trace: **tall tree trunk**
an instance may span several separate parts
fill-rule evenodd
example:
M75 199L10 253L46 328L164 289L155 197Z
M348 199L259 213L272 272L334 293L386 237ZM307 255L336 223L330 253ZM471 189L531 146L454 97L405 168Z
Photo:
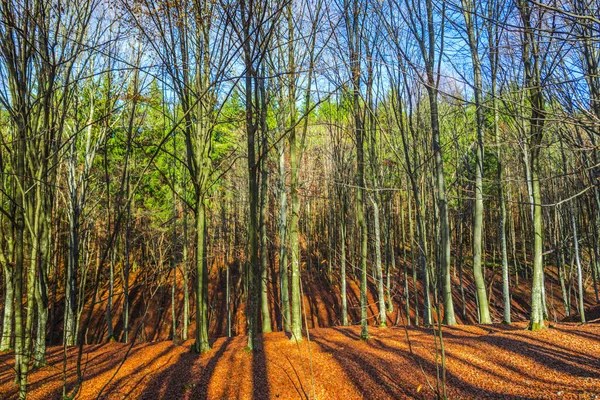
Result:
M212 130L211 130L213 106L211 98L215 95L210 92L211 57L208 50L211 46L210 37L207 32L203 32L197 52L202 55L197 67L196 86L201 93L206 93L206 101L198 101L196 108L199 117L194 130L193 139L188 137L188 162L193 163L194 167L192 171L195 192L196 222L196 258L195 262L196 276L196 329L194 351L198 353L203 353L210 350L209 335L209 313L208 283L209 279L207 253L207 192L210 187L209 183L211 167L210 155L212 140ZM201 19L196 23L200 26L204 25L212 16L208 3L202 3L202 8L197 11L196 18ZM258 263L254 266L258 269ZM256 230L252 231L256 234Z
M507 214L506 203L504 193L503 170L503 166L501 144L499 128L498 104L497 103L495 86L495 79L493 79L492 88L493 123L497 148L497 158L498 162L497 166L498 170L497 174L498 190L498 201L500 205L500 219L498 228L501 250L502 273L503 289L503 322L507 324L511 324L511 311L510 284L508 260L508 253L506 233L506 228Z
M198 353L203 353L210 350L208 331L208 272L206 256L206 205L201 193L196 193L196 200L197 207L196 220L196 315L196 326L195 341L193 349Z
M4 303L3 301L4 311L2 329L2 336L0 342L0 352L4 352L12 349L11 342L13 330L12 328L14 316L14 290L12 269L9 266L3 252L0 249L0 261L4 278Z
M260 205L260 247L261 287L261 304L262 326L262 332L272 332L269 308L268 289L267 250L267 209L268 197L267 193L268 189L268 174L265 161L263 162L261 174ZM263 143L262 150L266 152L267 150L267 141L263 138ZM267 155L263 154L264 159L267 160ZM263 131L263 135L267 136L267 132Z
M172 276L171 285L171 338L176 344L178 340L177 335L177 326L176 297L177 275L177 262L176 258L177 238L177 228L176 230L177 215L175 191L173 190L171 199L172 205L171 216L172 220L171 251L172 253L170 259ZM171 176L171 180L174 186L175 184L175 178L174 165ZM174 154L176 154L175 137L173 137L173 148Z
M129 341L129 328L130 313L129 290L130 266L130 242L131 220L131 202L127 200L126 211L124 250L124 264L122 268L123 306L123 341L127 344ZM129 193L130 183L130 175L127 171L126 184L127 189L126 192L126 198L129 199L130 191Z
M183 277L183 296L184 298L183 315L182 340L188 340L188 335L190 315L189 278L188 242L188 232L187 205L183 203L183 242L182 257L183 269L182 273ZM186 189L187 185L185 179L185 171L184 169L183 192L186 199Z
M231 229L227 229L227 235L226 235L228 243L224 245L224 254L226 266L226 291L225 295L226 299L226 304L227 320L226 331L227 337L232 337L232 313L231 290L231 266L234 261L233 254L235 243L235 226ZM228 226L224 217L224 224L227 228ZM224 215L225 218L225 212Z
M375 278L377 285L379 308L379 323L381 327L387 326L386 304L385 301L384 284L382 271L381 248L380 222L379 207L373 195L370 198L373 207L374 225L375 247L375 263L374 267L375 271Z
M242 23L244 46L244 64L246 69L245 86L246 113L245 118L246 123L248 183L249 201L249 220L248 224L249 248L249 263L247 273L247 310L246 314L248 326L248 349L253 350L258 350L259 344L258 340L260 312L260 266L258 254L259 250L259 243L258 239L259 223L258 217L259 209L259 170L256 153L257 125L254 119L260 105L255 103L254 82L257 73L254 64L254 57L252 49L251 24L251 11L246 3L242 1Z
M430 108L431 112L432 144L435 162L435 175L438 194L437 206L440 218L440 241L439 245L440 249L440 270L443 275L444 286L443 289L444 311L444 323L448 325L455 325L456 323L452 298L452 293L450 263L450 247L449 224L446 195L445 178L443 167L438 115L437 90L434 89L434 80L431 74L427 89ZM425 276L426 294L429 290L429 274L426 270L424 273ZM426 324L431 324L431 311L424 313L424 318L428 317ZM426 304L430 301L427 297ZM422 231L426 232L423 226Z
M532 170L532 183L534 202L534 256L533 275L532 298L530 323L529 328L534 331L544 328L543 297L542 291L543 279L543 236L542 213L540 185L538 174L539 164L538 158L536 156L533 161L536 165Z
M392 275L396 270L396 265L394 243L394 229L391 228L393 216L392 211L388 210L385 215L385 224L384 224L386 232L384 235L385 239L386 259L386 302L387 312L391 314L394 310L392 295ZM404 253L404 260L405 262L406 253ZM404 276L406 279L406 270ZM404 230L404 226L402 226L402 230ZM406 263L404 263L405 267Z
M484 274L482 270L482 244L483 222L484 207L483 202L483 188L484 146L483 141L485 121L483 111L481 98L482 91L481 65L478 50L478 41L476 36L474 19L477 15L474 3L469 0L462 0L464 17L471 56L474 82L473 88L475 101L476 123L476 157L475 180L475 205L473 213L473 269L479 309L480 323L485 324L491 324L491 320L486 290L485 285Z
M425 60L427 80L426 86L430 110L430 120L432 136L432 146L435 163L435 176L437 192L437 205L439 214L440 232L440 269L444 279L443 295L444 309L444 323L451 326L456 324L452 294L451 269L451 247L445 177L439 123L438 100L438 81L434 76L436 46L435 39L436 33L434 29L434 12L432 0L426 0L427 26L427 38L422 38L422 55Z
M300 260L299 237L299 219L300 203L298 190L299 186L299 167L300 163L298 145L296 136L295 123L295 107L291 104L292 113L291 128L289 134L290 158L290 191L291 209L289 235L291 262L291 327L292 339L297 341L302 340L302 323L301 314L302 300L300 290Z
M545 327L544 318L544 295L543 234L543 224L542 203L540 183L540 159L545 117L544 99L541 85L538 42L539 38L533 28L531 21L533 12L529 3L523 0L519 0L517 5L519 10L523 27L522 57L524 66L525 78L525 84L528 94L531 109L528 144L526 153L529 157L530 165L531 191L533 218L534 251L531 311L529 329L535 331Z
M458 222L457 234L458 253L457 262L458 266L459 282L459 286L461 298L461 315L464 323L467 317L464 285L463 262L463 243L464 221L462 201L462 196L463 195L459 194L458 203L458 216L457 214Z
M290 166L290 198L291 208L289 234L289 239L291 263L291 340L296 341L302 340L302 306L300 256L299 235L299 216L300 210L299 187L299 180L301 160L306 129L302 133L299 143L296 130L296 83L297 75L294 43L295 39L294 15L291 1L286 11L288 25L289 43L288 67L290 79L288 96L290 117L289 144ZM309 78L308 83L309 89L311 84L311 73L309 69ZM306 105L310 94L307 90L306 99Z
M106 315L107 333L107 341L110 342L115 340L114 331L113 320L112 318L114 290L114 275L116 260L116 249L117 243L116 239L110 249L109 278L109 285L108 294Z
M585 314L584 301L583 273L582 267L580 259L579 248L579 243L577 231L577 225L575 216L576 208L573 204L574 200L571 200L570 204L570 208L571 220L573 232L573 239L574 251L577 268L578 299L578 304L580 320L582 324L586 322Z
M64 327L64 337L63 341L66 346L74 346L76 339L76 328L77 302L77 274L79 270L79 255L80 251L79 246L79 209L75 206L69 213L69 255L66 273L65 298ZM75 198L72 198L73 206L77 201Z
M36 339L34 349L34 367L40 367L46 365L46 332L49 315L48 282L48 269L51 244L51 210L48 203L47 197L44 201L44 212L41 231L42 237L38 254L37 271L39 277L36 287L35 297L38 314Z
M361 277L360 278L360 298L361 320L361 333L360 337L364 340L369 339L367 305L368 307L367 290L367 251L368 245L367 230L367 226L365 218L364 187L364 177L362 173L358 172L357 179L359 188L357 190L357 221L360 228L360 249L359 253ZM358 167L359 171L365 169L359 165L364 165L362 154L360 150L360 154L357 158L359 166ZM358 138L357 143L361 142L358 146L362 148L362 138ZM357 133L357 135L362 137L362 133ZM361 130L357 128L357 132Z
M367 288L367 271L368 231L365 216L365 180L364 173L365 169L364 148L365 126L362 118L360 89L361 85L361 73L360 56L361 38L359 34L359 12L360 6L358 0L352 0L352 4L345 3L347 25L350 65L350 71L352 83L352 110L356 150L356 187L356 218L359 229L359 237L360 249L359 253L360 281L360 293L361 339L368 339Z
M404 293L406 318L406 322L409 327L411 325L410 312L410 301L409 278L408 271L407 246L405 220L405 213L404 208L401 204L400 208L401 226L401 240L403 256L402 260L404 276ZM397 239L393 229L390 238L391 244L392 260L394 263L397 248L396 244ZM410 241L409 241L411 248L411 268L414 269L414 254L412 240L413 240L412 235L413 235L412 228L412 222L408 222L411 224L410 231ZM408 203L408 218L411 218L411 207L410 195L407 195ZM416 293L416 284L413 289Z
M342 199L343 203L340 209L340 259L341 279L340 286L342 310L342 325L347 327L348 323L347 297L347 289L346 266L346 238L347 230L346 221L347 207L346 202Z
M558 277L561 289L564 310L565 312L565 316L570 316L570 310L568 298L567 291L564 279L564 254L562 250L561 239L560 230L561 232L560 219L558 207L554 207L554 216L555 244L554 242L555 250L555 257L558 270Z
M277 144L279 174L278 179L279 211L278 227L279 245L279 272L280 282L282 325L284 332L289 332L291 320L289 296L289 276L287 254L287 204L286 181L285 158L285 148L282 142Z
M15 171L17 186L21 189L16 189L14 194L15 202L14 233L15 232L14 246L15 254L15 264L13 277L14 281L15 325L15 383L19 385L19 399L25 399L27 391L27 382L28 364L25 354L25 333L23 321L23 274L25 245L24 240L25 223L24 218L24 190L26 182L25 179L25 162L26 142L25 123L17 129L18 136L16 143L16 164Z

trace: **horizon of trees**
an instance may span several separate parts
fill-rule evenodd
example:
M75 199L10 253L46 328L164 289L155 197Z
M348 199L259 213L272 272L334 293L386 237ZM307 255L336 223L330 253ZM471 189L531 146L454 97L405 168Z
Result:
M78 346L77 385L62 394L74 398L84 379L82 355L95 314L103 314L102 340L136 341L140 331L131 318L148 313L151 300L161 288L170 288L171 339L186 340L193 331L193 350L200 353L210 350L209 329L217 302L227 309L226 334L247 334L249 350L260 350L260 333L283 329L297 342L305 334L304 281L317 277L337 289L340 324L361 323L361 339L368 339L371 325L387 326L395 306L401 305L407 325L458 324L474 309L478 323L511 322L512 287L526 281L531 288L529 330L540 330L551 317L544 281L559 281L564 315L576 314L584 324L586 296L599 300L600 244L600 2L596 0L443 0L267 0L134 0L1 0L0 5L0 242L2 325L0 351L15 350L15 379L21 398L26 398L28 370L45 364L46 345ZM349 319L349 282L358 281L360 320ZM502 286L502 305L489 301L493 284ZM232 313L243 306L243 328L233 326ZM133 296L141 297L144 310L132 309ZM474 291L464 285L467 273L474 283ZM373 289L375 304L369 304L369 288Z

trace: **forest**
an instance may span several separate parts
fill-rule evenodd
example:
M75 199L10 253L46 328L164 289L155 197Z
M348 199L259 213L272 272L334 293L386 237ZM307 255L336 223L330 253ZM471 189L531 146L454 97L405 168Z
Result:
M0 0L0 398L5 399L404 398L597 398L600 387L600 0Z

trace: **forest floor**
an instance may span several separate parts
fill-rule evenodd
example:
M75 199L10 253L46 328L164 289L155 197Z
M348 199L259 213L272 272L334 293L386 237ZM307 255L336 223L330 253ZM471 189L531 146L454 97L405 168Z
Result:
M192 340L179 346L167 341L141 344L132 346L118 343L86 346L83 358L85 378L80 398L187 399L219 399L242 398L248 399L291 398L344 399L435 398L436 380L435 345L431 329L412 327L370 328L371 340L359 341L360 326L310 329L310 341L305 340L298 345L292 342L282 333L263 334L262 345L264 350L253 354L245 350L246 337L219 338L212 345L212 350L200 356L189 351ZM574 323L558 323L543 331L534 333L525 330L525 323L516 323L511 326L498 325L445 327L443 331L447 368L447 396L451 398L600 398L600 325L596 323L582 326ZM30 399L61 398L62 388L63 348L53 346L49 351L49 365L30 373ZM0 398L15 398L12 369L13 353L0 354ZM68 388L75 380L76 348L68 349Z

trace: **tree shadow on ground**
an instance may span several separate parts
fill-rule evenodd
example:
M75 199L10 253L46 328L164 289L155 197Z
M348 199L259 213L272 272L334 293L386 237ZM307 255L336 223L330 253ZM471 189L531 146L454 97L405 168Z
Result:
M331 354L355 387L366 399L395 398L421 398L428 399L435 395L435 385L436 368L435 364L419 355L384 344L376 338L365 342L366 346L354 347L347 345L346 340L339 341L321 337L316 337L312 340L318 344L323 351ZM451 397L460 397L467 393L474 398L505 398L503 394L473 386L451 373L447 372L448 381L452 383L454 387L461 389L459 393L455 388ZM374 351L383 349L386 353L385 358ZM429 388L430 383L433 389Z
M549 328L556 330L565 334L569 334L580 337L580 338L594 341L599 342L600 342L600 335L595 334L591 332L587 332L582 330L576 331L571 330L567 330L563 328L559 328L558 326L553 325Z
M202 355L189 351L180 354L179 358L166 369L152 376L142 393L141 398L146 399L160 399L183 398L187 393L190 398L199 399L207 399L210 380L218 362L223 355L231 341L230 337L220 343L218 347ZM202 371L198 374L194 374L199 366Z
M537 345L521 338L491 335L486 335L478 339L478 341L500 349L505 352L529 358L540 364L557 372L567 374L575 377L592 378L597 378L600 374L600 360L592 356L582 354L556 344L548 343L552 349Z
M258 336L259 345L258 348L254 350L252 362L253 381L253 400L262 400L270 398L270 391L268 382L267 367L266 353L264 345L264 341L262 335Z
M593 388L593 379L600 376L600 360L554 343L535 344L537 338L528 336L521 337L517 329L505 329L510 336L491 334L474 334L454 332L453 338L446 350L446 357L449 367L446 373L450 397L471 398L522 398L520 393L529 393L533 387L541 397L552 396L564 390L573 393L596 392ZM436 392L430 389L427 380L435 387L437 370L433 360L434 354L433 343L426 343L423 330L409 331L414 352L408 351L406 340L394 340L386 334L379 339L376 331L371 339L360 344L352 343L359 340L356 327L335 328L340 335L329 335L313 334L313 341L325 352L331 354L356 389L367 398L432 397ZM540 365L539 370L514 366L508 360L517 357L529 358L534 365ZM485 384L491 381L503 381L505 385L514 386L514 391L499 393ZM493 354L497 352L509 358L496 360ZM479 371L480 375L473 376L471 371ZM422 391L415 389L421 386L426 389ZM546 377L548 369L554 370Z

